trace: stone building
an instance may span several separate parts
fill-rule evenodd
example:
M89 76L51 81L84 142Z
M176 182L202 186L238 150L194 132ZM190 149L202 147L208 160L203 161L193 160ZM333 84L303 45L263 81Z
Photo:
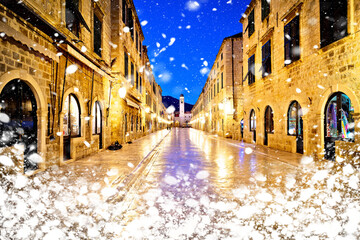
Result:
M359 60L360 47L358 43L360 36L360 2L343 0L336 1L328 0L292 0L286 1L274 0L270 3L265 0L252 0L241 20L243 26L244 64L244 85L243 89L244 99L243 107L244 117L244 140L277 149L329 159L335 159L335 145L338 156L345 156L349 154L357 155L354 145L359 142L358 135L354 134L358 129L360 83L359 78L360 58Z
M192 110L192 123L193 127L217 134L220 136L229 137L240 138L240 121L242 117L242 76L242 33L240 33L235 35L225 38L222 43L210 72L207 80L200 96Z
M144 135L145 118L142 102L145 101L144 78L141 72L145 57L141 52L143 36L132 1L111 1L71 0L51 1L29 0L18 1L2 0L0 4L0 110L1 154L16 158L20 170L30 174L44 169L54 164L58 165L65 164L106 148L116 140L125 141L128 133L129 141ZM129 32L121 25L122 11L116 16L116 9L121 7L125 2L127 6L126 17ZM128 80L125 76L124 48L127 52L129 69ZM118 99L125 91L124 99ZM125 125L130 131L124 131ZM15 156L14 149L19 154ZM119 41L115 35L120 37Z

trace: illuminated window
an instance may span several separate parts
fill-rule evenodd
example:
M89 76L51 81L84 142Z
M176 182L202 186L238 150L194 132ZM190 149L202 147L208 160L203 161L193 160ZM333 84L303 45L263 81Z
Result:
M256 129L256 118L255 111L252 109L250 113L250 131L255 131Z
M303 125L302 120L302 110L300 104L296 101L295 101L291 103L291 104L288 111L288 135L299 136L297 135L302 135L302 129Z
M98 135L101 134L102 122L102 114L99 102L97 100L94 105L92 111L93 116L92 123L92 132L94 135Z
M65 100L63 108L64 115L63 124L63 128L64 136L80 137L81 132L80 109L78 100L75 95L71 94L70 93Z

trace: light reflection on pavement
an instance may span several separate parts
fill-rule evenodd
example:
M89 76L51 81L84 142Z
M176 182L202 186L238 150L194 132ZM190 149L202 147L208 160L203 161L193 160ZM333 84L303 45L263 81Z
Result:
M298 182L311 177L315 173L315 168L306 168L300 164L302 156L297 154L288 153L262 147L219 138L197 130L175 128L160 146L159 153L157 158L130 194L133 198L126 200L132 202L123 220L124 229L121 237L134 237L133 232L137 232L137 237L154 236L154 238L177 239L189 239L213 236L232 237L238 236L248 237L259 235L259 231L252 232L248 229L248 234L242 235L238 231L235 235L230 225L235 223L237 227L254 229L259 224L258 230L264 231L262 237L271 235L272 230L265 230L263 224L265 220L251 217L259 213L262 217L269 216L278 209L283 210L287 208L286 204L289 198L293 198L296 194L291 187ZM245 153L246 148L251 148L250 154ZM272 210L267 205L275 202ZM294 235L284 232L285 236L290 237ZM295 202L293 208L299 203ZM284 219L289 216L289 211Z

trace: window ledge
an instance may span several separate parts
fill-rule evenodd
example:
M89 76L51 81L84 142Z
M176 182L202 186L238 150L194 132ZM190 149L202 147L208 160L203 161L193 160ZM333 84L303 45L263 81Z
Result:
M286 68L290 68L298 65L302 63L303 61L301 57L300 59L290 63L290 64L285 65L282 67Z
M319 52L325 52L333 48L343 44L347 41L350 36L351 36L353 35L349 34L343 37L343 38L333 42L323 47L320 46Z
M262 76L262 78L264 81L267 80L273 76L273 75L272 71L270 74L266 76Z

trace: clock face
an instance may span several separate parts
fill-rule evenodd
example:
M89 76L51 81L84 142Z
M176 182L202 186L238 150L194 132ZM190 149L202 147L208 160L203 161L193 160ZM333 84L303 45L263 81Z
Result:
M183 101L180 102L183 103Z

